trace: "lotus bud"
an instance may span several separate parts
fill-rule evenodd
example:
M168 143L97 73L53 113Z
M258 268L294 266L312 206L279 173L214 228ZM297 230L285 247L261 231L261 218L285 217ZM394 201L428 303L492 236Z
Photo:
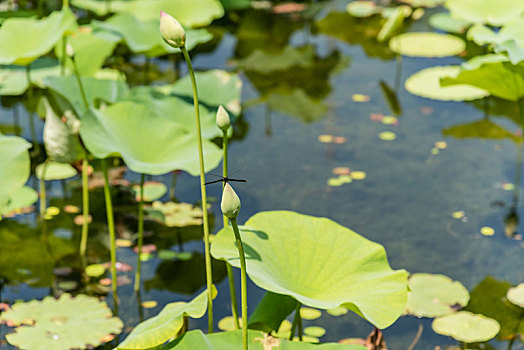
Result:
M66 55L71 58L74 57L75 53L75 51L73 47L70 43L67 43L66 48Z
M223 215L231 219L236 219L240 209L241 203L239 198L231 186L227 182L224 187L222 197L221 204L221 208Z
M179 48L184 46L186 41L186 37L184 29L176 19L161 10L160 27L160 31L163 38L166 43L171 46L175 48Z
M217 111L216 116L216 123L219 128L224 132L225 132L229 129L230 125L230 120L228 112L224 109L222 105L220 105Z

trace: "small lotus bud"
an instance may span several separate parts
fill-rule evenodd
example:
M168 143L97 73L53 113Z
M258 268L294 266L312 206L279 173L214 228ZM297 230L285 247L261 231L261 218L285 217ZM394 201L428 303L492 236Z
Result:
M75 51L73 47L70 43L67 43L66 48L66 55L71 58L75 55Z
M166 43L171 46L175 48L179 48L185 45L186 38L184 29L176 19L161 10L160 27L160 31L163 38Z
M225 132L229 129L230 125L230 120L228 112L224 109L222 105L220 105L217 111L216 116L216 123L219 128L223 131Z
M231 219L235 219L239 212L241 205L240 199L239 198L231 186L227 182L224 187L222 196L221 205L222 214Z

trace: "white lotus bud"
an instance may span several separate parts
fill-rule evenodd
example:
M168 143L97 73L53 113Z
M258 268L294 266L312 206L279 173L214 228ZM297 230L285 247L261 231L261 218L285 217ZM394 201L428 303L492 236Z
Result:
M161 10L160 27L160 31L163 38L166 43L171 46L175 48L179 48L184 46L186 41L186 37L184 29L176 19Z
M227 182L224 187L222 197L221 204L221 208L223 215L231 219L236 219L240 209L241 205L240 199L231 186Z
M230 120L228 112L224 109L222 105L220 105L217 111L216 116L216 123L219 128L223 131L225 132L229 129L230 125Z

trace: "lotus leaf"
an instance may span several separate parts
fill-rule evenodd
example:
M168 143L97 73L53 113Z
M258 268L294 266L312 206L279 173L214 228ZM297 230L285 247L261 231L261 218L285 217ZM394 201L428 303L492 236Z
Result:
M488 276L473 289L470 294L470 301L468 305L465 309L471 312L485 315L498 321L501 327L498 339L509 339L519 335L524 335L524 323L521 322L522 316L522 309L506 300L508 290L511 288L511 283L503 281L498 281L493 278Z
M182 328L184 321L184 316L188 316L194 318L200 318L205 314L208 302L207 295L207 290L205 290L189 302L175 302L167 304L159 314L137 325L124 341L117 346L116 350L141 349L150 349L161 345L176 335L178 331ZM213 292L216 294L216 290Z
M469 25L469 22L452 17L449 13L445 12L446 13L437 13L433 15L429 18L429 22L432 27L438 30L441 30L446 32L455 33L463 33Z
M475 122L459 125L455 125L442 130L442 135L446 136L450 136L461 139L464 138L474 138L498 140L503 139L510 139L515 142L519 142L520 138L513 133L503 128L490 120L483 119Z
M104 158L115 155L120 155L131 170L140 173L155 175L162 174L175 170L184 170L193 175L199 174L199 158L197 152L197 139L194 132L190 133L184 129L170 117L162 117L152 113L145 105L132 102L124 101L112 105L103 110L90 109L83 117L80 129L80 134L88 150L97 158ZM203 140L205 167L206 172L216 167L221 160L222 152L217 146L209 141Z
M224 9L218 0L178 0L174 2L171 0L134 0L130 1L122 0L111 0L110 6L103 0L73 0L72 5L95 12L97 15L102 16L112 12L120 13L121 12L128 13L142 20L157 19L161 11L175 15L177 20L183 25L191 27L196 26L204 26L209 24L215 19L222 17L224 14Z
M452 17L465 20L471 23L485 23L496 26L500 26L517 17L524 11L524 3L520 0L485 0L481 1L473 0L446 0L445 5L451 13Z
M163 216L163 223L169 227L183 227L193 225L201 225L203 220L203 213L201 208L192 205L188 203L181 203L169 202L163 203L155 200L152 205L152 209L161 212Z
M9 334L5 337L10 344L26 349L45 350L83 349L89 346L95 347L103 343L103 338L110 334L120 334L124 323L117 317L112 317L112 313L105 302L100 301L96 298L83 295L79 295L73 298L69 294L65 293L58 299L47 297L41 301L35 300L14 304L11 310L3 313L0 318L5 321L9 320L17 327L15 333Z
M509 289L507 295L508 300L514 304L521 307L522 308L524 308L524 283L522 283L514 287Z
M0 95L21 95L28 89L29 85L27 78L27 74L26 67L14 65L0 67ZM47 57L43 57L33 61L30 65L30 69L31 83L36 85L42 88L44 78L51 76L56 76L60 74L60 64L55 60Z
M381 6L377 6L373 1L355 1L350 3L346 6L346 10L351 16L356 17L368 17L377 14L381 13L383 8Z
M400 0L404 3L406 3L414 7L427 7L431 8L439 6L443 4L445 0Z
M228 72L221 70L210 70L205 72L196 72L194 77L196 78L200 101L213 109L217 109L221 105L225 107L229 112L236 116L240 115L241 109L240 102L242 86L242 82L237 74ZM192 86L189 76L186 76L171 85L165 85L156 89L165 94L173 94L188 97L192 97Z
M151 202L156 200L162 197L167 193L167 189L166 185L160 182L145 182L143 187L144 193L144 201ZM140 185L135 185L131 188L135 194L135 196L139 201L140 197Z
M455 339L467 343L471 343L488 341L496 336L500 329L499 323L495 320L479 314L475 314L465 311L458 312L443 316L435 319L432 324L432 328L436 333L453 337Z
M39 179L43 179L47 181L54 180L58 180L67 179L77 175L77 172L75 168L68 164L55 162L53 161L48 161L48 162L40 164L36 167L36 174Z
M408 293L407 312L418 317L435 317L444 315L453 311L456 305L462 307L468 304L469 298L469 294L466 288L458 281L452 281L448 276L440 275L424 274L423 273L410 275L409 282L410 292Z
M426 68L410 76L405 82L405 86L406 90L415 95L437 100L450 101L459 101L479 99L489 95L487 91L476 87L464 84L443 87L439 84L442 78L451 77L455 77L460 71L460 66L437 66Z
M0 208L2 212L8 203L9 205L10 197L24 185L28 179L30 174L30 159L28 149L32 146L21 137L13 136L7 136L0 134Z
M142 20L128 13L122 13L112 17L106 21L96 23L95 27L117 34L122 37L128 47L135 53L142 53L150 57L153 57L175 52L180 52L180 50L172 47L165 43L161 36L159 31L160 21L159 16L152 19ZM186 48L190 50L200 43L206 42L212 39L212 34L204 29L188 29L186 33L187 37Z
M390 49L398 54L416 57L443 57L455 55L465 50L465 44L463 40L452 35L427 32L414 32L410 33L401 34L392 38L389 43Z
M22 212L22 209L27 208L31 206L38 200L38 196L37 192L33 189L27 186L21 186L18 190L11 194L8 200L7 205L4 206L0 206L0 216L10 216L18 214Z
M91 77L82 77L81 79L89 105L94 106L96 102L100 100L110 103L114 103L128 92L128 88L126 83L122 81L96 79ZM66 76L62 77L49 77L44 80L45 86L66 99L74 110L76 115L83 116L87 111L80 92L77 79L73 76Z
M318 218L287 211L271 211L256 214L248 220L241 230L241 234L245 247L248 274L255 284L269 291L280 294L289 295L305 305L322 309L330 309L342 305L355 312L380 328L389 327L401 314L405 308L407 300L407 273L403 270L392 270L389 266L385 252L383 247L326 218ZM239 267L238 253L231 228L224 228L217 235L212 244L211 251L213 256L218 259L224 259L234 266Z
M453 87L457 85L466 84L485 90L490 94L498 97L513 101L519 100L524 94L524 61L517 65L511 64L506 56L489 54L490 55L478 56L463 64L460 71L456 74L451 74L441 80L441 85L447 87Z
M232 331L217 333L206 335L199 330L194 330L175 340L165 345L161 350L169 350L173 349L182 350L186 349L191 350L197 349L202 350L223 350L240 349L242 346L242 337L241 330ZM267 349L276 350L320 350L324 349L337 350L366 350L365 347L358 345L346 345L333 343L319 344L311 344L304 342L293 342L273 337L259 331L250 331L248 333L248 340L249 348L255 350L263 350Z
M248 322L248 328L260 330L270 334L273 331L278 331L280 324L297 308L297 301L290 296L278 294L270 292L266 292L254 311L250 316Z
M2 25L0 31L0 42L2 42L2 49L0 52L0 64L7 64L28 65L36 59L50 51L66 32L74 30L76 26L76 19L72 11L68 9L60 12L54 12L48 17L42 20L27 18L14 18L6 20Z
M405 17L404 11L402 7L396 7L390 15L378 34L377 38L380 42L384 41L394 34L393 33L401 27Z

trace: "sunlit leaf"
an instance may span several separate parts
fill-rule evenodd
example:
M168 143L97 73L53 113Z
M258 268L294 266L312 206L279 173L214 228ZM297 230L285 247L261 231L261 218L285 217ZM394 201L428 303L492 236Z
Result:
M471 23L485 23L496 26L500 26L514 18L518 17L524 10L524 3L520 0L485 0L481 1L473 0L446 0L445 5L449 10L453 17L465 20Z
M30 187L26 186L22 186L17 190L10 195L6 205L0 205L0 216L10 216L22 213L24 213L26 208L30 208L38 199L38 194L35 190Z
M77 175L77 170L69 164L64 163L60 163L52 161L48 161L45 163L39 164L36 168L36 174L39 179L43 179L47 181L54 180L58 180L67 179Z
M381 13L383 7L377 5L372 1L355 1L350 3L346 6L346 10L351 16L358 17L368 17L375 14Z
M151 209L160 212L161 214L160 220L168 227L181 227L193 225L201 225L203 221L203 213L202 209L191 204L187 203L181 203L169 202L163 203L159 201L155 201L152 205Z
M514 287L513 287L508 290L507 297L509 301L516 305L522 307L520 308L524 308L524 283L522 283Z
M259 303L254 311L250 316L248 322L249 329L254 329L261 330L267 333L271 333L273 331L277 331L281 323L285 319L296 309L297 301L289 296L269 292L266 293Z
M167 193L167 189L166 185L160 182L154 182L150 181L144 183L144 201L151 202L157 200L163 196ZM140 185L135 185L131 188L135 194L137 201L140 200Z
M30 174L30 159L28 149L32 146L21 137L13 136L7 136L0 134L0 210L9 204L10 197L24 185L28 179Z
M467 343L482 342L490 340L496 336L500 329L499 323L495 320L479 314L475 314L465 311L459 311L461 312L454 313L436 318L432 323L432 327L435 332L439 334L450 336L459 341Z
M410 33L401 34L392 38L389 43L389 47L395 52L406 56L423 57L440 57L453 56L465 50L465 44L463 40L454 36L447 34L442 34L430 32L412 32Z
M466 21L454 18L449 13L446 12L442 13L438 13L434 14L429 18L429 22L432 27L436 29L451 33L463 33L469 25L470 23Z
M378 34L377 38L380 42L384 41L394 34L395 31L399 29L402 25L405 15L404 11L402 7L396 7L390 15Z
M28 89L29 85L27 75L26 66L9 65L7 66L0 66L0 95L21 95ZM43 79L49 76L55 76L60 74L60 64L54 59L47 57L42 57L30 63L30 71L31 83L42 88L43 83Z

